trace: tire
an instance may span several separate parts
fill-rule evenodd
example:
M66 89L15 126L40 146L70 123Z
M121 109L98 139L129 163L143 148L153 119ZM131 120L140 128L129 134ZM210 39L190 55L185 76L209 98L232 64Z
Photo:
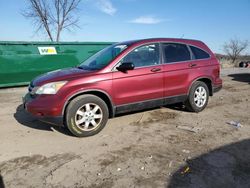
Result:
M239 67L243 68L245 65L245 63L244 62L240 62L239 65Z
M100 132L105 126L108 120L109 115L109 111L107 106L105 102L101 99L98 97L94 95L87 94L78 97L72 100L68 106L66 110L66 117L65 122L66 126L72 134L78 137L85 137L94 135Z
M209 91L207 86L204 82L198 81L195 81L191 87L188 97L188 98L185 103L186 109L192 112L200 112L203 110L204 110L208 103L209 95ZM197 94L199 95L201 96L197 96Z

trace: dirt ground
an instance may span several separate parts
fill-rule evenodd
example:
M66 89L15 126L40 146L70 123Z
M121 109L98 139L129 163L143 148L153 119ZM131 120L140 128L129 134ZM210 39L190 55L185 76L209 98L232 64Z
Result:
M180 106L172 106L121 116L110 120L105 128L97 135L85 138L78 138L71 136L67 130L49 125L38 121L24 112L21 105L21 97L26 93L27 87L0 89L0 187L12 188L17 187L25 188L30 187L89 187L93 188L128 187L239 187L250 187L250 69L241 69L231 68L222 70L222 76L224 83L222 90L211 97L207 108L199 114L187 112ZM231 121L239 121L242 126L238 128L226 123Z

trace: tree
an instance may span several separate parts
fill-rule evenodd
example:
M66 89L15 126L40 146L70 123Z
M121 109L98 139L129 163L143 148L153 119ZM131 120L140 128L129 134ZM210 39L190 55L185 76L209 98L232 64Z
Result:
M36 32L41 31L45 31L45 32L48 36L48 38L52 41L59 41L62 31L66 29L69 30L73 28L74 27L78 27L78 23L79 19L77 18L75 14L78 6L81 0L27 0L29 5L27 8L27 10L23 11L23 16L29 19L32 19L37 28Z
M242 41L236 38L235 39L231 39L228 43L225 43L223 47L224 49L224 51L229 57L232 61L232 64L234 64L236 60L241 54L243 51L247 49L248 45L249 44L247 40Z

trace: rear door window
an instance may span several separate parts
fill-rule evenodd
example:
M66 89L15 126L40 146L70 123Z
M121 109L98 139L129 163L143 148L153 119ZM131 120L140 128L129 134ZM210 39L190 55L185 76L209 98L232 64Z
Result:
M178 62L187 61L191 60L191 57L190 52L186 45L185 44L173 43L164 43L163 46L164 57L164 61L165 63L169 63Z
M193 46L190 46L190 50L191 48L193 55L194 53L194 58L197 59L206 59L210 57L210 55L206 52L205 51Z

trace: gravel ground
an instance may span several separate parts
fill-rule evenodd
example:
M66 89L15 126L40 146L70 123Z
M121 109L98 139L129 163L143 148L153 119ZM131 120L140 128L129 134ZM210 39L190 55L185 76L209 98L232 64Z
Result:
M229 68L222 70L221 74L224 82L222 90L211 97L207 108L199 114L187 112L180 106L171 106L122 116L110 119L106 127L97 135L85 138L78 138L71 136L67 130L40 122L26 114L23 110L21 104L21 98L28 89L23 87L0 90L0 187L12 188L17 187L61 187L155 187L250 187L250 73L250 69ZM239 121L242 126L238 128L226 122Z

